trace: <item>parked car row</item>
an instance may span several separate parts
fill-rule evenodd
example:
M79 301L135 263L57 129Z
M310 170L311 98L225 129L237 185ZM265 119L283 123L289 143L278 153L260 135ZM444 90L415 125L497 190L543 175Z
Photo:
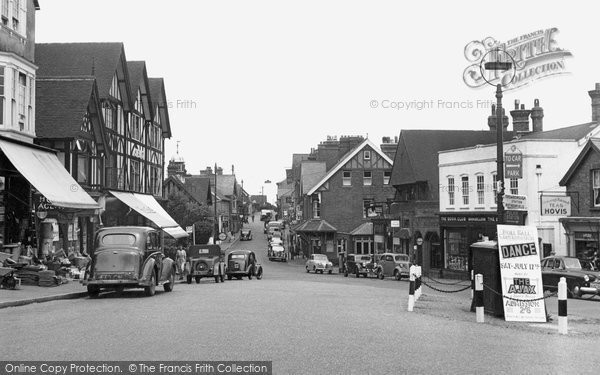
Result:
M572 298L579 298L585 295L600 295L600 272L583 268L580 259L574 257L562 256L553 256L542 259L541 263L542 277L544 290L556 291L558 288L558 283L563 276L566 280L567 286L567 297Z

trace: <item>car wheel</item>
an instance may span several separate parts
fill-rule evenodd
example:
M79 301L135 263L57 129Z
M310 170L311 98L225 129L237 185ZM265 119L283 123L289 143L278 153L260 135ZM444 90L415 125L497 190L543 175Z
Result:
M218 275L214 277L215 281L215 283L219 283L219 276Z
M164 291L167 292L171 292L173 289L175 282L175 272L174 269L171 273L170 277L168 282L163 285Z
M154 271L152 271L150 278L150 285L145 287L144 292L145 290L145 295L149 297L154 295L156 290L156 276Z
M328 274L332 274L332 270L330 270L329 269Z
M238 280L242 280L242 276L236 276L237 281Z
M381 269L380 268L377 272L377 276L380 280L384 280L385 276Z
M357 268L355 275L357 279L358 278L360 277L360 274Z
M99 295L100 289L99 287L91 285L88 285L87 287L87 291L90 298L95 298Z
M349 275L347 270L345 270L344 273L344 277L348 277L348 275Z
M262 278L262 267L260 267L256 276L257 280L263 279Z
M195 278L196 283L199 284L201 279L201 277L197 276Z
M313 271L316 275L318 273L316 269L316 266L313 266Z
M310 272L308 266L306 266L306 272L309 273Z
M227 279L230 280L232 280L233 276L232 278L232 275L227 275Z
M364 273L363 276L365 278L367 278L368 274L366 273Z
M399 271L397 270L394 271L394 276L397 281L401 280L401 276Z
M186 280L188 284L191 284L192 282L192 277L191 275L187 275L187 280Z

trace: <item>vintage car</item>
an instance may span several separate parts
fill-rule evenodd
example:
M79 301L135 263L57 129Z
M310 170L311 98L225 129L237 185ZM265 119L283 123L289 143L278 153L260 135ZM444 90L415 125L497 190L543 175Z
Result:
M241 231L240 235L240 239L241 241L246 240L252 240L252 234L251 230L247 228L243 228Z
M561 277L565 277L567 284L567 297L571 298L573 297L578 298L585 294L600 295L600 273L597 271L583 270L579 258L563 256L553 256L542 259L541 263L542 277L544 290L558 290L558 284Z
M224 251L222 251L219 245L191 245L187 252L188 259L186 264L187 276L187 283L191 285L192 279L195 279L196 283L200 283L200 280L205 277L209 277L213 278L217 284L219 281L223 282L226 274L226 265L224 259Z
M261 265L257 261L255 253L249 250L233 250L228 255L228 264L226 272L228 280L231 280L234 276L239 280L246 276L251 280L254 276L258 279L261 279L263 275L263 270Z
M287 262L287 253L283 245L272 245L269 251L269 252L268 256L270 261L276 261L274 260L280 261Z
M384 253L379 255L379 260L377 264L378 267L376 272L378 277L383 280L386 276L393 276L397 280L401 280L402 276L403 277L409 278L410 274L409 272L411 264L410 263L409 256L405 254L389 253Z
M81 283L86 286L90 297L96 297L102 289L122 290L128 288L143 288L147 297L155 294L156 286L162 285L166 292L172 291L175 283L176 264L173 260L165 256L161 244L160 230L148 227L124 226L122 227L108 227L100 229L95 236L94 248L91 254L91 260L86 269Z
M305 266L307 273L313 271L316 273L320 272L322 275L326 270L330 275L333 271L333 266L332 262L330 262L325 254L311 254L308 259Z
M354 274L357 278L362 274L365 278L369 273L369 268L367 268L367 265L371 264L371 255L352 254L348 254L346 258L344 272L344 276L346 277L350 274ZM372 266L370 268L372 271Z

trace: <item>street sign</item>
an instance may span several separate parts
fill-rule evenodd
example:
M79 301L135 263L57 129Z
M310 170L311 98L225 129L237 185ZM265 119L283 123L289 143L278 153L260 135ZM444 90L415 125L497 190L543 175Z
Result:
M497 230L502 290L496 292L502 292L505 320L512 321L546 322L545 304L543 298L543 288L540 261L540 250L538 244L538 235L536 226L497 225Z
M391 220L391 222L390 223L392 228L399 228L400 226L400 221L398 220Z
M523 178L523 154L513 145L509 151L505 152L504 156L504 160L505 178Z
M218 238L219 240L223 241L227 239L227 234L222 232L220 234L219 232Z
M503 205L505 210L520 211L528 211L527 204L527 196L523 195L519 195L505 194L503 200Z
M546 196L542 195L541 200L541 216L571 216L571 196Z

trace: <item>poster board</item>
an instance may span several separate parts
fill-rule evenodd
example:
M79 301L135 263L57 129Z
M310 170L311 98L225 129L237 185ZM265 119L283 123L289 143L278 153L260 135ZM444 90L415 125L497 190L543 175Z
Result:
M546 322L545 303L543 299L543 288L540 261L540 251L538 241L537 227L531 226L498 225L498 246L505 321ZM537 300L528 302L525 300ZM505 298L506 296L514 299Z

